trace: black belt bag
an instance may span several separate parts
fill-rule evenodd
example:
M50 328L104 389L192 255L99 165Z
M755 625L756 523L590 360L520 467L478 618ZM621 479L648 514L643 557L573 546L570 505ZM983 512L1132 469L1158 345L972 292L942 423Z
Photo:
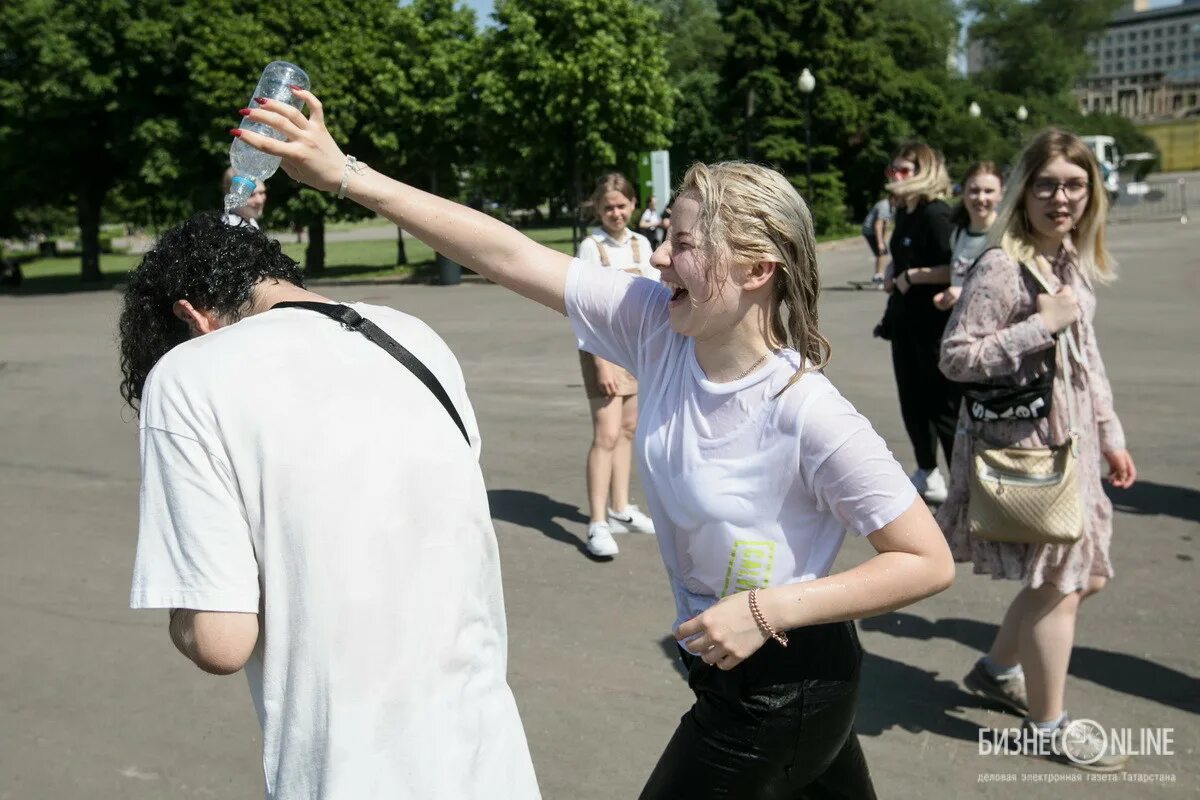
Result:
M1052 405L1052 393L1055 370L1052 365L1050 370L1029 384L1022 387L993 385L978 383L959 383L968 415L973 421L987 421L1039 419L1048 416Z

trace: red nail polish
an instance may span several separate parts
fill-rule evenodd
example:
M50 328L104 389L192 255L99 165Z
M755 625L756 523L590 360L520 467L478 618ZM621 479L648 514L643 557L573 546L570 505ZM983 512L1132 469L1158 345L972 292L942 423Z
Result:
M297 85L290 85L289 83L288 87L293 90L296 91L303 91L302 87L301 87Z
M249 116L252 110L248 108L239 109L238 113L243 116Z
M265 98L259 97L254 98L255 102L259 104L260 106L264 105L269 101Z
M229 130L230 134L235 137L240 137L242 134L242 130L238 128L233 128Z

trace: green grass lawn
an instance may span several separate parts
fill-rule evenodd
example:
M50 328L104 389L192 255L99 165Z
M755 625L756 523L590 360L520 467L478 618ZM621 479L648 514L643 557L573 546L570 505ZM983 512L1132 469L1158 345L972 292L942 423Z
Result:
M397 246L394 238L370 240L326 242L326 271L319 277L323 280L352 280L413 277L420 279L434 276L434 255L431 249L415 239L406 238L407 266L397 267L395 263ZM52 293L110 288L121 281L127 272L137 265L141 256L123 254L106 254L101 256L102 282L85 284L79 279L80 267L78 254L32 260L22 264L24 280L20 293ZM564 253L571 254L571 232L569 227L533 228L523 231L532 239ZM296 243L293 237L283 236L282 250L290 257L303 264L306 244ZM848 234L841 232L820 237L820 241L842 238Z

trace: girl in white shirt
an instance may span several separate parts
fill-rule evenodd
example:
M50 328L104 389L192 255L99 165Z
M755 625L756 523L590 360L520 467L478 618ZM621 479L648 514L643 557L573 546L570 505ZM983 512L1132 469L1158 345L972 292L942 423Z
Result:
M996 209L1003 192L1003 178L997 166L992 161L982 161L974 164L969 168L963 181L962 201L952 213L951 220L955 227L951 237L950 288L933 296L933 303L938 308L946 311L955 305L968 275L975 262L987 247L987 235L996 217Z
M653 522L629 501L632 443L637 421L637 381L627 370L587 351L581 346L579 353L585 390L588 397L593 427L593 438L588 451L586 479L589 505L588 551L595 557L611 558L619 552L613 533L654 533ZM645 237L628 229L628 221L636 202L633 184L620 173L610 173L599 179L591 199L592 209L602 225L580 243L578 259L596 268L609 268L657 279L656 270L650 266L651 245Z
M285 142L243 131L247 143L281 157L287 174L319 190L341 191L465 266L568 317L585 347L633 371L641 381L643 399L635 448L677 608L675 635L685 655L697 701L683 719L641 795L647 799L799 796L804 787L854 798L874 798L869 772L852 730L861 658L852 620L900 608L948 587L955 571L943 536L884 442L819 370L828 362L829 345L817 328L818 277L811 213L789 182L777 172L750 164L695 165L686 175L675 206L669 238L650 260L664 278L660 284L616 270L597 270L532 241L492 218L364 169L357 172L329 135L316 97L300 90L312 117L272 100L250 114L284 134ZM866 536L877 554L835 577L828 574L846 531Z

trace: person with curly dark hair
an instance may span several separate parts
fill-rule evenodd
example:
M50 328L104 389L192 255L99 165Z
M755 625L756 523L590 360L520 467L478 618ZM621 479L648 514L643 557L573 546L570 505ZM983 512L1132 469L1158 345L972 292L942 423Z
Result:
M539 791L516 705L506 680L506 628L497 547L479 462L479 434L458 362L443 341L420 320L390 308L356 303L343 307L305 289L298 266L257 228L225 225L217 214L201 214L165 232L129 278L120 324L121 392L139 415L142 477L139 534L130 601L133 608L169 609L172 643L201 669L218 675L245 670L263 731L263 761L267 798L413 797L534 799ZM369 337L380 330L404 346L433 376L420 379ZM348 322L338 323L294 302L322 304Z

